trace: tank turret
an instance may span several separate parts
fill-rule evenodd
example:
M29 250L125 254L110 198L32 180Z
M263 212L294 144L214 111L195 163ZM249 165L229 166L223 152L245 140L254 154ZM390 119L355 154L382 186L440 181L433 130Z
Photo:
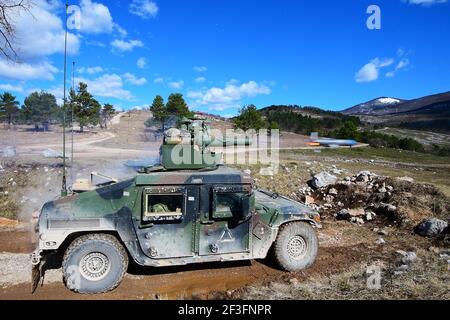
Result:
M160 151L162 167L167 170L198 170L216 167L221 163L222 157L222 153L217 153L210 148L217 147L246 146L252 145L252 138L247 136L234 134L230 136L224 136L221 134L215 134L206 123L206 119L182 119L180 129L172 128L166 131L164 137L164 141Z

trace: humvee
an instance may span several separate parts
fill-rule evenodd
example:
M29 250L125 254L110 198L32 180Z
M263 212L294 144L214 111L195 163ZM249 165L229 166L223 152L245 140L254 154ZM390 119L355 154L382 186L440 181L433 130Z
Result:
M103 185L95 189L76 190L70 195L44 205L36 229L39 235L39 246L32 256L33 274L33 293L42 280L46 269L61 266L65 284L70 290L85 294L101 293L113 290L119 285L127 270L129 262L148 267L178 266L201 263L264 259L271 253L281 268L287 271L298 271L314 264L318 249L318 241L315 229L321 227L318 213L300 203L271 192L255 188L250 175L221 165L200 164L177 167L167 157L171 148L182 145L182 152L207 154L217 160L217 154L203 148L192 148L195 143L191 138L191 145L183 143L184 139L174 139L173 131L170 137L166 136L161 150L162 166L142 169L133 179ZM185 136L201 134L190 126L176 134ZM202 134L207 134L204 126L200 126ZM208 146L213 144L210 136Z

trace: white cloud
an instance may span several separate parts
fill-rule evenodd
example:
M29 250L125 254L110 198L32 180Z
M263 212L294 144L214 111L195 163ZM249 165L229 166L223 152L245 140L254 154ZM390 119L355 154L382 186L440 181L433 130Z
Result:
M93 75L91 74L101 73L105 71L101 66L96 66L92 67L82 67L76 70L80 73L82 74L85 73Z
M195 66L194 69L196 72L206 72L208 70L207 67L203 66Z
M0 84L0 90L4 91L13 92L23 92L23 87L20 85L2 84Z
M164 78L160 77L156 78L155 78L153 82L156 84L160 84L164 83Z
M194 99L196 104L203 105L210 105L210 110L221 111L230 108L237 107L241 99L249 97L255 97L259 95L269 95L272 91L268 86L256 83L255 81L251 81L239 85L234 81L229 81L224 88L213 87L205 91L192 91L188 92L187 98Z
M31 8L29 12L20 12L14 13L16 30L16 36L13 42L20 60L24 61L28 61L32 59L38 59L58 53L64 53L64 42L65 32L63 22L59 17L56 11L57 7L43 0L35 0L36 5ZM69 32L68 35L68 55L74 55L78 53L80 45L80 40L78 36Z
M154 1L148 0L133 0L129 7L129 11L133 14L145 19L152 18L156 17L159 11L159 9L157 5Z
M142 57L137 60L137 65L140 69L144 69L146 67L147 63L147 61L145 57Z
M25 63L18 63L0 60L0 76L9 79L26 81L24 80L53 80L55 75L58 71L58 69L48 62L41 62L33 64Z
M394 71L388 72L385 76L391 78L395 76L397 72L408 67L410 64L410 63L409 59L405 58L404 58L400 60L400 61L397 65Z
M195 80L196 83L204 83L206 80L206 78L204 77L197 77Z
M90 0L81 0L80 3L81 12L80 15L80 20L81 32L91 34L112 33L114 29L115 25L112 17L108 7L100 3L93 2ZM119 31L125 31L121 28L119 28Z
M138 47L142 47L144 46L141 40L131 40L129 41L117 39L112 42L111 41L111 46L116 50L120 52L132 51L134 48Z
M184 85L184 81L180 80L182 81L170 82L168 83L170 84L168 84L170 88L178 90L182 88Z
M123 76L126 82L131 84L140 86L146 84L147 82L147 80L143 77L139 78L133 74L129 73L125 73Z
M355 78L356 82L360 83L367 82L371 82L377 80L379 77L379 72L381 68L384 68L389 66L393 64L394 60L390 58L389 59L385 59L375 58L365 65L356 73Z
M88 90L95 96L110 98L114 98L124 100L130 100L134 98L132 94L127 90L123 89L123 79L119 75L115 74L105 74L93 80L86 79L82 78L77 78L75 83L83 82L88 85Z
M403 0L403 2L408 2L406 3L412 4L426 6L442 3L446 3L448 1L446 0Z

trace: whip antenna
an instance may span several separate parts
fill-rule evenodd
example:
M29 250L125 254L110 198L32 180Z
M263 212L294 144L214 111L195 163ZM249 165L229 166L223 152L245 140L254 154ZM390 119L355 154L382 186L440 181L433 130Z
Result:
M66 155L66 83L67 61L67 33L68 35L67 25L68 5L66 2L65 9L65 38L64 61L64 85L63 108L63 174L62 183L61 196L68 196L67 188Z

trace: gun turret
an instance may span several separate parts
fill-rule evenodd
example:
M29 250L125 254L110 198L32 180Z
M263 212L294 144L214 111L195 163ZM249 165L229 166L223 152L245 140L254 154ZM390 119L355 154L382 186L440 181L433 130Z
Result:
M215 147L248 146L252 144L252 137L235 135L229 136L215 135L207 124L205 119L184 119L181 123L181 128L177 129L173 128L165 131L164 142L161 148L161 164L167 170L195 170L204 169L217 166L222 161L222 154L214 152L209 148Z

